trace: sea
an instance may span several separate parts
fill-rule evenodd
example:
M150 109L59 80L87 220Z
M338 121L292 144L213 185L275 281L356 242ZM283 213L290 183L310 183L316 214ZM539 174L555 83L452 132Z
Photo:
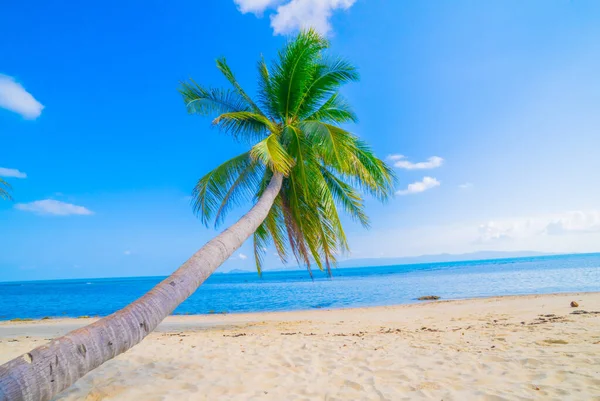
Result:
M333 269L332 279L319 271L314 272L314 280L305 270L291 271L266 271L260 279L256 273L218 273L213 275L187 300L175 310L173 314L208 314L343 308L415 303L420 296L435 295L445 300L507 295L600 291L600 254L565 255L471 261ZM143 295L165 277L133 277L122 278L83 279L0 283L0 320L23 318L103 316L113 313Z

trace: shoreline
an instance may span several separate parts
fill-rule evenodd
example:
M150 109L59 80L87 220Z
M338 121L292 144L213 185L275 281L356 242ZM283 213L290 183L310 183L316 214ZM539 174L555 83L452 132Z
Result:
M600 292L525 295L437 301L376 307L240 314L170 316L141 343L91 372L59 396L55 401L94 400L244 400L248 399L269 400L431 400L594 399L600 395ZM58 319L28 322L0 322L0 364L20 355L71 329L90 323L96 319ZM570 301L578 301L579 307L571 308Z
M577 292L542 294L510 295L456 299L425 301L391 305L360 307L307 309L301 310L262 312L220 313L210 314L170 315L161 322L154 332L163 333L174 331L205 331L213 329L233 328L258 322L282 322L308 320L315 321L326 320L330 317L349 316L359 315L364 317L368 315L377 316L391 312L398 312L414 310L421 308L439 308L443 305L452 305L458 307L464 307L470 304L485 303L495 303L505 301L529 301L542 298L574 298L588 296L596 296L600 299L600 291L596 292ZM39 337L56 337L98 321L103 317L58 317L58 318L23 320L12 320L0 321L0 339L22 336ZM575 311L580 308L570 308Z
M161 323L170 322L188 319L207 318L214 318L206 320L217 320L226 316L233 317L231 316L246 318L267 315L291 314L317 312L351 311L366 310L376 310L382 308L399 308L438 303L438 304L445 303L464 302L482 300L493 300L546 297L592 295L596 294L600 295L600 291L579 291L577 292L565 292L530 294L504 295L485 296L475 297L429 300L420 300L414 299L414 302L385 305L359 306L349 307L299 309L276 311L238 312L222 312L190 314L171 314ZM87 325L101 319L106 316L85 316L73 317L67 316L63 317L59 316L54 317L50 316L39 318L23 318L19 317L6 320L0 320L0 337L2 337L1 328L4 326L49 323L70 324L76 327Z

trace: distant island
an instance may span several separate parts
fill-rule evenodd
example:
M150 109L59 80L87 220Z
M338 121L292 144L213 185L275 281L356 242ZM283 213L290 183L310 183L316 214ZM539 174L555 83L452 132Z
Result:
M247 273L256 270L248 270L238 269L234 269L227 272L225 272L229 274L242 273Z

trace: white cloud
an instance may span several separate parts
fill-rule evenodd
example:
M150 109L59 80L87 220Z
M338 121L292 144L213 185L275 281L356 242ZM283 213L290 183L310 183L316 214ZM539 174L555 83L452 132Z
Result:
M468 189L473 188L474 185L472 183L468 182L466 183L460 184L458 187L461 189Z
M268 8L272 7L276 5L281 2L278 0L234 0L234 2L237 6L241 13L250 13L261 14Z
M44 106L33 97L30 93L26 91L24 87L15 81L12 77L0 74L0 107L4 108L17 113L27 119L34 119L40 116L41 113Z
M555 214L530 217L489 221L480 225L478 229L479 236L474 242L479 244L511 239L523 241L529 239L560 235L575 234L600 233L600 211L596 210L589 211L572 211Z
M499 223L492 221L488 222L480 225L478 229L479 237L475 241L475 243L487 243L492 242L512 240L513 238L511 234L515 228L514 224L509 222L508 223L504 222Z
M129 250L125 250L123 253L123 254L128 256L131 255L132 252Z
M238 255L239 259L244 260L248 259L247 258L247 255L246 255L242 253L241 253Z
M425 191L436 187L440 185L440 183L437 179L430 177L424 177L422 181L418 181L408 185L407 189L397 191L395 195L406 195L420 193Z
M16 169L13 169L0 167L0 177L6 177L21 178L25 178L27 177L26 173L24 173Z
M587 233L600 232L600 211L572 211L552 220L545 228L543 232L549 235L558 235L582 233Z
M410 170L431 169L439 167L443 164L444 160L443 158L437 156L433 156L429 158L424 162L413 163L407 160L405 156L397 154L388 156L388 160L391 161L394 167L399 168Z
M285 34L299 29L312 28L323 35L327 35L331 30L331 26L329 20L334 10L339 9L348 10L355 2L355 0L292 0L289 3L279 6L275 15L271 17L271 24L276 34Z
M482 251L533 251L555 253L600 252L600 209L593 210L510 217L501 217L485 220L458 221L446 224L423 224L416 227L404 227L400 222L396 228L372 230L354 235L349 239L353 251L360 252L360 258L381 257L381 252L386 256L414 256L426 254L459 253ZM386 221L395 221L395 216L386 216Z
M246 13L250 12L260 15L267 10L276 8L275 12L270 16L271 24L275 34L286 34L301 29L312 28L323 35L327 35L331 30L330 18L335 10L348 10L357 0L234 0L241 12Z
M85 207L50 199L45 200L41 200L28 203L20 203L15 205L15 209L46 215L59 215L63 216L70 215L90 215L94 213Z

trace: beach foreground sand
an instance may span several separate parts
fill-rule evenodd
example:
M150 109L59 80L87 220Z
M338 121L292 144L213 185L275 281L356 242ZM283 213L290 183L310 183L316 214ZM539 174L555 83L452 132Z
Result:
M61 400L418 400L600 400L600 293L503 297L370 308L234 315L172 316L141 344L89 374L56 399ZM46 321L0 324L0 364L44 343L48 339L94 319L61 319ZM570 308L570 301L577 301L580 307Z

